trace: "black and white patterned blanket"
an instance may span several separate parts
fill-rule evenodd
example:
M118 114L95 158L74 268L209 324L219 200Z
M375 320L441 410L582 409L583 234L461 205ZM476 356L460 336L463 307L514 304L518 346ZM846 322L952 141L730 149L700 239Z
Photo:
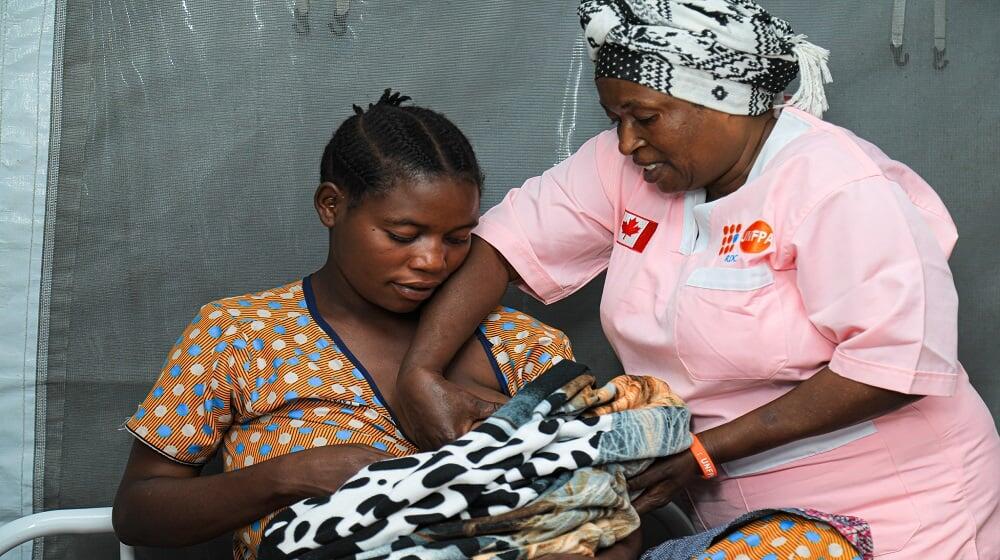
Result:
M651 377L620 376L597 388L585 367L565 360L531 383L476 429L439 450L378 462L362 470L332 495L301 501L276 516L268 526L257 556L262 560L286 558L331 559L443 559L474 558L526 559L559 552L592 553L624 538L638 527L639 519L629 500L626 479L645 469L654 458L675 454L690 446L689 411L664 383Z

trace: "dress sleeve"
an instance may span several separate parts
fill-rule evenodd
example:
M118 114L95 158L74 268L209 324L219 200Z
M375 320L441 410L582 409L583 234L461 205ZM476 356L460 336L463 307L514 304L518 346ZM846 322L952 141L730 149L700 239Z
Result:
M530 348L527 353L519 388L523 386L542 375L562 360L575 360L569 338L561 331L542 324L540 328L528 337Z
M583 286L607 267L612 248L616 223L614 201L608 178L614 176L614 166L621 164L613 132L606 132L591 139L569 158L518 188L512 189L499 204L485 213L474 233L498 250L520 275L522 289L545 303L551 303L567 296Z
M574 354L568 337L561 331L515 309L504 307L497 307L486 319L480 328L498 367L497 375L506 383L508 394L513 395L520 391L524 386L564 359L574 360Z
M250 366L245 349L247 343L240 330L225 310L215 304L208 304L202 308L175 343L153 388L131 417L125 422L125 428L143 442L166 457L184 464L201 465L212 456L233 422L234 408L238 403L239 387L246 385L243 369Z
M791 237L797 271L797 282L808 317L821 334L837 345L828 367L841 376L870 385L909 394L948 396L954 392L961 370L957 357L957 294L944 250L917 208L898 185L881 176L866 178L835 190L810 209Z

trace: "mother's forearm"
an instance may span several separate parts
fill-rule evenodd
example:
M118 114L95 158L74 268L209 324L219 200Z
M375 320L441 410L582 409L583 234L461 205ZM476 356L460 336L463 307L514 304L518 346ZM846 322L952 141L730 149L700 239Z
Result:
M920 395L909 395L860 383L838 375L827 367L801 383L784 395L732 421L700 433L699 437L709 453L717 463L740 459L797 440L827 433L883 415L919 399Z

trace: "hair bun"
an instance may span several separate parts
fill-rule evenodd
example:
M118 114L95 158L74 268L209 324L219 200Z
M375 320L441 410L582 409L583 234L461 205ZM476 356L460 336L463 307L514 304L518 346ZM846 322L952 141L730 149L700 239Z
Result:
M369 103L368 110L370 110L377 105L386 105L394 107L400 107L403 102L411 100L411 97L402 95L400 92L392 92L391 88L386 88L378 101L374 104ZM365 109L355 104L352 107L355 113L359 115L364 114Z
M377 103L379 105L385 104L398 107L405 101L411 100L411 97L402 95L399 91L393 93L391 89L386 88Z

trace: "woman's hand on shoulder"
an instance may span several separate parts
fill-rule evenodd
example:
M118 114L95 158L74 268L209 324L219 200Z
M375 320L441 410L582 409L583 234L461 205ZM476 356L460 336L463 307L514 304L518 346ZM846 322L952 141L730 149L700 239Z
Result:
M483 400L459 385L447 380L441 372L416 369L400 372L396 385L397 403L396 415L407 438L423 450L433 450L453 441L466 433L497 410L503 403Z

